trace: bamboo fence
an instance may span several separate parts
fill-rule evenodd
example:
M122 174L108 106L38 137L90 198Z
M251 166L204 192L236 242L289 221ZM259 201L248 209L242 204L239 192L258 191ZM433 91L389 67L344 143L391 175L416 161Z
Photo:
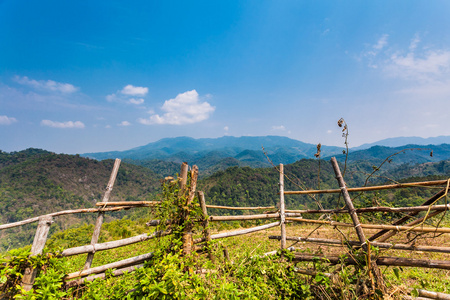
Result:
M186 256L192 251L206 251L210 259L215 260L208 245L213 240L248 234L280 226L280 236L272 236L268 238L280 240L280 251L294 251L293 247L287 248L286 241L315 243L323 245L360 247L368 253L368 244L385 249L450 253L450 247L427 246L389 243L384 241L401 231L444 233L450 233L450 228L424 227L423 221L450 209L450 204L442 205L435 205L437 201L446 196L449 188L449 180L430 181L357 188L347 188L336 161L333 157L332 162L340 189L328 190L284 191L284 167L281 163L279 167L279 210L275 206L255 207L232 207L206 204L204 193L195 189L198 172L197 166L192 166L186 208L197 194L203 215L202 224L204 229L200 238L193 239L192 228L187 227L183 235L183 252ZM170 229L104 243L97 243L105 213L119 210L142 207L153 207L161 203L157 201L126 201L108 202L121 161L116 159L102 202L96 203L96 208L69 210L53 213L13 223L0 225L1 230L35 222L39 222L32 248L31 255L37 255L42 252L53 217L63 215L79 213L97 213L98 216L90 244L63 250L62 256L89 254L82 270L67 275L65 279L67 287L79 285L97 278L104 278L107 270L115 269L111 272L115 277L142 267L143 263L153 257L153 252L96 267L91 267L95 252L109 250L172 234ZM423 187L445 185L447 186L420 206L410 207L378 207L354 208L348 193L412 187ZM285 224L289 222L297 222L335 226L354 227L359 241L287 236ZM285 209L285 195L316 194L320 193L342 193L346 204L346 209L290 210ZM377 281L377 286L383 290L384 284L377 265L412 266L431 268L450 269L450 262L410 259L395 257L378 257L369 260L369 267ZM249 228L224 233L210 234L209 222L253 220L265 220L272 218L275 222ZM358 214L371 212L406 213L408 214L391 225L363 224L359 221ZM302 218L302 214L345 214L351 215L352 224L339 222ZM257 214L230 216L208 216L207 208L230 210L271 211ZM32 288L37 270L27 269L21 285L27 290ZM180 190L187 189L189 166L183 162L179 178ZM359 263L351 257L339 258L328 256L322 258L330 263L344 262L350 264ZM318 256L295 253L294 261L310 261ZM363 229L380 229L376 234L366 239ZM408 223L406 221L425 210L427 215ZM315 275L314 271L298 269L299 273ZM152 220L146 224L153 227L159 224L159 220ZM275 254L276 250L265 254Z

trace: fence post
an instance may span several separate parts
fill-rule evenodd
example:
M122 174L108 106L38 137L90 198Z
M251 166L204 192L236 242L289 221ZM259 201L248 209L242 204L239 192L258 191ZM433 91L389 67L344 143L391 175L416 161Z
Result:
M32 245L31 252L31 256L42 254L42 251L45 245L49 230L50 226L53 222L51 216L42 216L39 221L34 240ZM22 279L22 285L24 290L28 291L32 289L38 270L39 269L33 269L30 267L25 270L24 275Z
M331 163L332 165L345 202L349 213L352 219L355 230L357 234L359 240L364 251L369 257L370 264L368 264L369 272L372 272L375 277L377 286L382 292L384 294L386 293L386 289L382 275L375 261L371 261L370 258L369 246L368 245L358 217L349 194L344 180L341 173L339 166L335 157L331 157Z
M188 197L185 204L186 207L184 215L184 229L182 238L183 248L183 254L188 256L191 252L193 244L192 233L193 224L192 223L193 221L189 219L190 210L189 206L190 206L195 196L197 182L198 174L198 168L195 164L192 168L190 181L189 192Z
M209 227L209 223L206 204L204 193L202 191L198 191L198 195L199 201L203 214L203 225L204 229L203 231L203 235L205 239L209 258L213 263L215 259L213 255L211 249L210 250L211 235Z
M281 250L282 250L286 248L286 238L285 217L285 209L284 188L284 168L283 164L279 164L279 172L280 176L279 183L280 203L280 214L281 234Z
M109 202L110 195L114 185L119 168L121 160L116 158L114 165L104 196L102 202ZM103 220L105 212L101 211L98 214L98 215L91 240L91 245L95 245L98 241ZM95 250L88 254L85 264L83 268L85 270L91 267L94 256Z

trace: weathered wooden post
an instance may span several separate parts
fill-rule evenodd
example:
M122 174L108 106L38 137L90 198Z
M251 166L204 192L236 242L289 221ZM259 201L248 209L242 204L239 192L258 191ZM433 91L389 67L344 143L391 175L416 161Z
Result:
M285 209L284 188L284 168L283 164L279 164L279 172L280 178L279 183L280 203L280 215L281 235L281 250L285 249L286 247L286 238L285 217Z
M31 256L42 254L43 249L45 245L49 230L51 225L53 221L51 216L44 216L40 218L31 250ZM38 270L39 269L33 269L30 267L25 270L24 275L22 279L22 285L24 290L28 291L32 289Z
M356 231L359 240L364 251L368 255L369 261L369 265L368 263L369 271L375 276L377 288L384 294L386 293L386 289L382 275L375 261L371 261L370 258L369 246L368 245L358 217L350 197L344 180L341 174L339 166L335 157L331 157L331 163L332 165L345 202L349 213L352 219L354 227Z
M115 182L116 178L120 165L121 159L116 159L106 190L102 202L108 202ZM98 214L98 215L91 240L91 245L95 245L98 241L103 220L105 212L101 211ZM85 270L90 268L94 257L95 249L94 251L88 254L85 264L83 269Z
M209 227L209 223L206 204L204 193L202 191L198 191L197 195L198 195L199 202L202 210L203 216L203 228L204 226L203 235L205 240L208 253L208 256L211 261L214 262L214 257L210 248L211 236L210 230Z
M190 211L189 205L190 206L195 196L198 174L198 168L195 164L192 168L191 173L190 183L188 197L185 204L186 210L185 208L184 221L184 229L182 238L183 248L183 254L188 255L191 253L193 245L192 232L193 224L189 217Z

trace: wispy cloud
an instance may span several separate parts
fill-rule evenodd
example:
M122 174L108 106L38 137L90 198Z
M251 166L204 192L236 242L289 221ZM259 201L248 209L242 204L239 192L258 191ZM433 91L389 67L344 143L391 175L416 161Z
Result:
M129 126L132 124L130 122L126 121L122 121L122 122L117 125L119 126L123 126L124 127Z
M136 98L132 98L128 100L129 103L138 105L143 104L145 100L142 98L134 99Z
M196 90L191 90L177 95L174 99L166 100L161 108L164 113L163 115L156 114L151 115L148 119L139 118L138 122L145 125L160 124L164 124L179 125L196 123L208 119L211 113L216 109L207 102L200 102L199 96Z
M60 128L64 129L69 128L74 128L81 129L85 128L85 124L80 121L78 121L72 122L74 121L60 122L48 120L42 120L41 123L42 126L45 126L55 128Z
M450 72L450 51L446 49L435 49L426 46L420 47L422 40L418 34L411 40L409 46L402 49L391 47L387 47L387 40L389 36L385 34L362 55L367 59L369 67L376 68L380 67L384 74L391 77L418 82L442 82L446 81Z
M285 126L281 125L277 126L272 126L272 131L284 131L286 130Z
M17 120L17 119L13 117L9 117L5 115L1 115L0 118L0 125L10 125L18 121Z
M12 78L16 82L22 85L29 86L37 90L41 90L54 92L67 93L72 93L77 92L78 88L71 84L67 83L62 83L51 80L37 80L31 79L26 76L20 77L21 76L16 76Z

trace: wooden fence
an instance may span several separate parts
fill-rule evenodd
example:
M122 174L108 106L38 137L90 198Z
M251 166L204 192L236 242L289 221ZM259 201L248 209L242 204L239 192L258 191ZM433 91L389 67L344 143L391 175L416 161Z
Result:
M196 192L203 214L203 237L192 239L192 233L188 229L183 236L183 253L187 253L205 248L203 243L218 239L247 234L280 226L280 236L272 236L268 238L280 240L280 251L296 250L292 248L287 249L287 241L297 241L327 245L342 245L346 244L363 249L365 253L370 253L369 244L381 248L450 253L450 247L398 244L386 242L389 238L402 231L445 233L450 233L450 228L424 227L422 222L450 209L450 205L434 205L441 199L447 196L450 180L444 180L355 188L347 188L336 160L332 158L332 163L340 189L330 190L284 191L284 166L279 164L279 209L273 206L265 207L234 207L211 205L206 205L204 193L196 190L198 168L194 165L191 170L191 180L188 201L192 201ZM117 276L142 267L145 262L153 257L153 252L95 267L91 267L95 252L108 250L172 234L170 230L153 232L119 240L102 243L97 243L105 213L120 210L139 207L148 207L159 205L159 201L140 201L108 202L121 161L116 159L102 202L96 203L97 208L71 210L63 211L8 224L0 225L1 230L39 221L31 251L31 255L41 254L54 216L78 213L98 213L90 245L64 249L61 256L87 254L87 258L82 270L68 274L65 278L67 287L74 286L99 278L104 278L106 270L113 269L112 274ZM417 207L370 207L355 209L348 193L412 187L416 186L444 186L441 191ZM286 223L295 222L354 228L359 240L349 241L333 239L288 236L286 232ZM341 193L346 204L346 209L289 210L285 208L285 195L317 194L321 193ZM450 261L441 261L394 257L372 257L367 265L374 276L378 289L385 290L383 279L378 269L378 265L402 266L413 266L431 268L450 269ZM276 222L225 233L211 234L208 222L224 221L259 220L272 219ZM367 212L399 212L408 213L404 217L389 225L362 224L359 220L358 214ZM208 216L207 208L238 210L267 210L272 212L260 214L229 216ZM302 214L344 214L350 214L353 223L346 223L302 218ZM330 263L344 260L348 264L356 263L353 257L324 257L295 253L294 261L308 261L323 259ZM27 269L24 275L22 284L25 290L32 289L37 270ZM188 175L188 165L183 162L179 178L180 188L186 186ZM377 233L367 238L362 228L379 229ZM405 223L422 211L427 211L426 215L411 222ZM314 270L298 270L298 272L314 276ZM159 224L158 219L147 222L148 227ZM209 253L211 260L214 257ZM273 251L267 254L277 253Z

